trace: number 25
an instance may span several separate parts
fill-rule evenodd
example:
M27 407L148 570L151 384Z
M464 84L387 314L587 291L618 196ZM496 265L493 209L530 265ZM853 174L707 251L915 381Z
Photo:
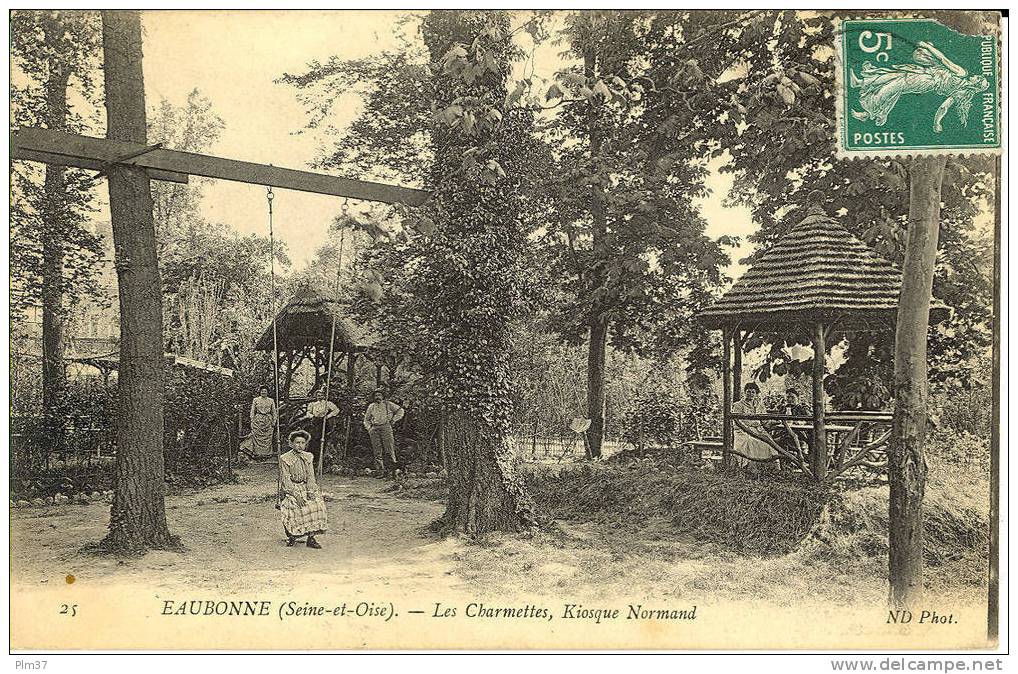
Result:
M76 616L77 604L73 605L62 604L59 614L64 615Z

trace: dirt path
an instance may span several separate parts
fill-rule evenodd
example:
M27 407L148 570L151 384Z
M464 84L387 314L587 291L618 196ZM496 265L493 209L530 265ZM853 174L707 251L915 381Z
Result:
M869 568L840 568L806 563L795 555L753 559L711 546L663 537L641 538L580 523L559 523L531 536L492 536L480 542L434 538L425 528L444 510L443 502L396 497L387 481L326 475L323 482L331 524L321 550L285 546L278 514L274 507L275 465L255 465L241 469L241 483L166 498L170 528L188 548L185 553L154 551L140 558L121 560L81 553L82 547L104 537L109 517L108 503L54 506L12 511L12 640L21 648L237 648L246 649L591 647L596 648L727 648L792 647L833 648L971 647L985 640L985 588L959 585L930 601L930 608L955 615L961 623L890 630L884 601L886 580ZM272 602L272 614L255 618L170 616L164 605L235 599ZM284 603L390 607L392 618L282 618L275 614ZM695 621L626 620L629 605L697 611ZM476 618L477 606L519 608L529 604L547 610L548 620ZM569 604L621 612L619 620L566 619ZM456 610L455 617L439 617L439 607ZM67 606L76 606L76 617L66 615Z
M319 580L327 585L365 581L432 585L452 567L450 555L455 545L429 537L425 527L443 512L441 503L395 498L385 491L392 483L372 479L326 475L322 483L330 518L330 533L320 538L324 550L310 550L303 546L286 547L274 501L276 466L261 464L240 469L241 484L217 486L198 493L167 496L167 515L171 531L181 537L187 553L153 551L141 558L124 560L81 554L81 546L104 537L109 518L109 504L49 506L12 512L12 564L18 585L64 584L68 574L81 583L114 585L137 583L168 590L197 587L228 594L271 588L283 591Z

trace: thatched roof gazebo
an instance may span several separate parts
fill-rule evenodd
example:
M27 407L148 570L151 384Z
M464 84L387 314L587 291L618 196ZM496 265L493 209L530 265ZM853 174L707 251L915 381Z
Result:
M879 256L835 220L815 210L764 253L719 301L697 315L702 324L723 331L723 451L728 454L733 450L733 421L744 431L750 431L741 421L770 421L798 427L812 435L807 459L799 446L794 451L776 446L772 440L765 438L780 456L782 450L791 455L781 457L799 465L820 481L827 479L829 469L839 473L854 465L866 463L871 452L886 444L886 435L863 445L856 456L848 459L846 449L861 437L864 426L890 422L890 414L858 411L827 414L824 406L823 383L825 372L825 356L831 332L894 330L902 279L900 269ZM789 415L732 415L732 402L740 398L742 345L746 335L756 332L809 334L814 349L812 394L813 412L809 418ZM835 448L833 457L828 456L828 420L852 424L838 429L845 434ZM931 312L931 323L948 318L949 309L935 300Z
M297 294L277 313L275 321L275 344L278 351L280 402L290 399L290 386L294 373L306 360L315 367L314 390L322 385L329 371L330 337L332 338L333 373L339 371L338 365L345 357L348 384L352 385L356 356L369 346L369 341L342 312L336 299L328 294L312 289L305 289ZM270 322L255 345L256 350L272 353L274 349L273 324Z

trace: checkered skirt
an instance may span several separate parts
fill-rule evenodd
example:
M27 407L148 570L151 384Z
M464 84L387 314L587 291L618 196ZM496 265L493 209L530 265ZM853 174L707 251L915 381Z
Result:
M306 502L304 506L299 506L294 496L287 494L280 503L282 524L290 535L297 536L313 532L323 532L327 530L328 526L327 510L323 499L319 493L309 497L305 491Z

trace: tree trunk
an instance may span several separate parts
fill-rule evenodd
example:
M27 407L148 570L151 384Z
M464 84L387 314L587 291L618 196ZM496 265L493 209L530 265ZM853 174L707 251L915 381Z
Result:
M162 301L149 179L143 168L112 166L108 172L110 205L118 280L121 323L117 439L115 486L109 533L101 547L120 552L179 546L168 530L164 506L163 409L164 371L162 341ZM146 128L142 64L142 41L140 16L137 11L102 11L103 41L108 138L145 144Z
M42 396L44 414L50 417L53 432L59 432L59 407L66 384L63 360L65 346L63 292L64 245L61 237L52 235L43 237L42 314ZM48 129L67 130L67 90L70 70L58 57L52 57L45 90L46 101L45 122ZM50 232L61 232L60 222L68 217L65 195L65 167L47 164L45 168L43 207L40 215L47 224ZM50 49L60 42L64 28L60 23L46 20L43 24L44 42Z
M929 315L938 238L942 179L946 158L942 156L914 158L910 173L910 198L908 234L897 320L894 365L894 420L889 452L890 501L889 508L889 561L890 603L896 607L916 606L921 599L923 587L922 550L922 507L927 469L923 448L927 423L927 342Z
M594 300L589 323L587 413L592 423L586 434L588 439L588 458L601 458L604 433L605 390L605 362L606 346L609 323L601 302ZM595 261L606 260L607 216L604 189L595 179L591 186L590 210L592 221L592 245ZM603 138L594 101L588 102L587 119L592 170L598 172ZM597 55L592 42L588 40L584 52L584 73L589 83L597 75ZM591 292L608 283L606 273L590 271Z
M591 423L587 432L588 442L588 458L597 459L602 456L602 446L604 435L606 394L605 389L605 370L608 324L606 319L600 318L592 321L590 325L587 371L587 410Z
M441 533L462 532L472 536L495 531L520 531L533 524L533 504L522 476L516 469L516 462L507 437L486 428L471 415L454 411L448 414L445 421L447 481L450 491L447 509L435 526Z

